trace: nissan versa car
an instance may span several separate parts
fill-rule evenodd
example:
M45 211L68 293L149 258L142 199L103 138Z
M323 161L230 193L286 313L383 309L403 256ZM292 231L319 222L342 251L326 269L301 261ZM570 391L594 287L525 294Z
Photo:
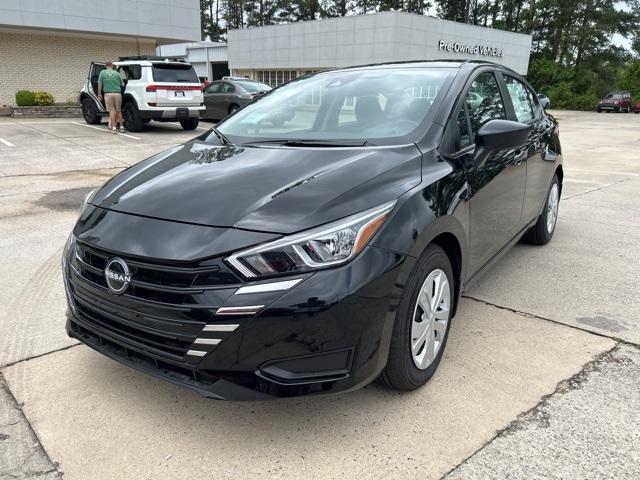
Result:
M69 307L67 333L105 355L135 368L217 399L261 399L352 390L377 379L397 390L415 390L433 376L443 355L462 289L521 237L534 244L547 244L555 230L563 174L557 124L541 107L533 89L515 72L491 63L440 61L374 65L318 73L290 82L262 96L204 134L132 166L89 195L64 252L63 270ZM285 109L287 121L272 121Z

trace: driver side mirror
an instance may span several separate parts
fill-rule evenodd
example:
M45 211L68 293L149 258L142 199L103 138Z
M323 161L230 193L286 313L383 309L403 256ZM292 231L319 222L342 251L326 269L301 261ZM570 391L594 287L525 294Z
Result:
M491 150L511 149L520 147L527 142L530 126L522 123L508 120L495 119L488 122L479 129L476 135L476 145L484 149Z

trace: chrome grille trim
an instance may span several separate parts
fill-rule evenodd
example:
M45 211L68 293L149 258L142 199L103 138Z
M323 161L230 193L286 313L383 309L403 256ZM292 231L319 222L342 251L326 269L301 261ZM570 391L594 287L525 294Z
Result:
M216 312L216 315L222 316L233 315L254 315L266 306L262 305L255 305L253 306L224 307L219 308Z
M201 357L205 356L208 352L204 351L194 350L188 350L186 355Z
M216 345L220 343L222 339L208 338L196 338L196 340L192 343L196 344L207 345Z
M231 332L238 328L239 324L226 324L224 325L205 325L203 329L203 332Z
M301 277L297 279L277 282L266 283L254 285L244 286L239 288L234 294L238 295L260 293L288 290L292 288L303 280Z

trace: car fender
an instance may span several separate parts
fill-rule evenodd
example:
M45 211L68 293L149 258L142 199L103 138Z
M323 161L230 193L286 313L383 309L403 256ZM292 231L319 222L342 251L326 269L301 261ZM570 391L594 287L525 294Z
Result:
M432 183L428 175L423 174L423 182L400 198L395 210L384 228L374 240L372 245L401 253L407 256L400 271L397 282L399 286L404 286L417 260L430 243L436 240L449 253L457 249L460 254L459 277L460 287L464 282L468 264L469 188L464 171L460 169L452 169L447 162L438 162L430 172L441 177ZM454 239L457 245L448 244ZM449 173L441 176L443 170Z
M134 89L128 90L130 89L125 89L125 92L123 98L123 104L128 101L133 101L138 109L139 110L143 110L145 105L143 100L139 98L141 97L139 95Z

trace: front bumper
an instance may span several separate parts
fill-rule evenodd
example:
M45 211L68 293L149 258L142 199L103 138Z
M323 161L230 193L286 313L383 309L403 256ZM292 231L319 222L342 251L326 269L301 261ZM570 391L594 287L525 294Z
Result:
M116 302L123 302L123 309L129 308L127 295L111 298L94 285L82 285L71 267L73 252L67 252L65 271L70 306L66 327L68 334L96 350L128 366L187 388L209 398L235 400L260 400L272 398L345 391L364 386L377 376L386 363L391 332L399 295L395 282L405 256L379 248L369 247L349 264L305 276L303 281L288 291L236 295L237 287L223 294L219 291L215 294L222 299L218 308L248 305L265 305L257 314L225 317L224 322L239 325L232 332L215 335L223 339L201 357L186 356L184 360L165 355L112 327L119 321ZM103 323L83 314L82 306L89 297L94 298L93 307L99 308L109 323ZM218 316L213 310L207 323L213 323ZM140 321L149 324L144 312L140 309ZM136 326L127 318L127 329ZM172 325L173 331L180 333L179 326ZM82 297L76 297L80 290L84 292Z

